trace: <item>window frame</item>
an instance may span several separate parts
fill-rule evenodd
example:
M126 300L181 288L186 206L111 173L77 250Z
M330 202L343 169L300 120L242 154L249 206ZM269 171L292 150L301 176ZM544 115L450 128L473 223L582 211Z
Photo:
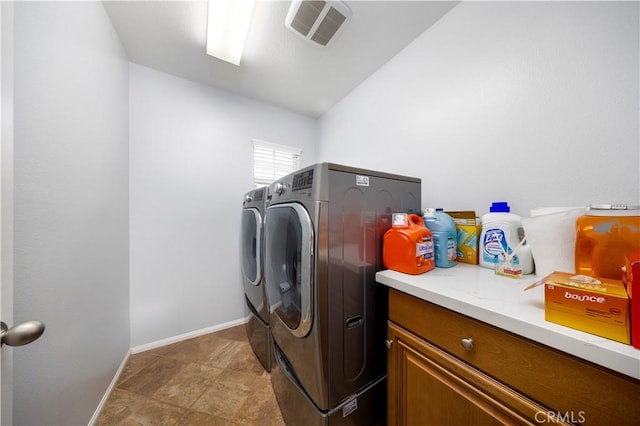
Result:
M300 159L303 151L300 148L279 144L257 139L252 139L252 153L253 183L255 188L269 185L272 182L300 168ZM260 160L257 159L257 150L261 150L265 153ZM268 155L265 151L272 151L271 163L267 160ZM289 162L281 161L288 156L292 157ZM280 161L277 160L280 155ZM263 163L259 165L258 161ZM258 174L261 169L263 171ZM263 166L262 168L256 166Z

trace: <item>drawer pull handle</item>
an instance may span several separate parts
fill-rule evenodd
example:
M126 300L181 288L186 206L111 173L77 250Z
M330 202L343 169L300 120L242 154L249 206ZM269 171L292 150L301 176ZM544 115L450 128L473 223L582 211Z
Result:
M361 315L357 315L346 320L345 325L347 329L353 328L362 324L363 324L363 318Z
M470 338L463 338L462 340L461 338L461 343L464 349L468 351L469 351L473 350L474 344L472 339Z
M391 349L391 348L393 341L388 339L386 339L385 342L386 347L389 349Z

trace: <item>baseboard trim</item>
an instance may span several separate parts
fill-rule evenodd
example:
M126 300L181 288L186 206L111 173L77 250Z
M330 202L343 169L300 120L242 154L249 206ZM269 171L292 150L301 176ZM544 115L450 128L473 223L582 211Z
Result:
M136 354L171 344L186 340L206 334L222 330L246 323L249 318L240 318L242 319L235 320L209 327L178 335L141 345L137 346L131 348L131 353Z
M89 422L88 425L91 426L95 425L101 413L118 381L123 370L132 352L129 350L125 356L112 380L101 400Z

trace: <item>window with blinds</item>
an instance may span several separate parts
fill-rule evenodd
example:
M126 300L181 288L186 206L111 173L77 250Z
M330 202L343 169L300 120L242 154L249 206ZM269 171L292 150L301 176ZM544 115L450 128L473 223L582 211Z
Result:
M254 183L255 187L268 185L274 181L298 169L302 150L295 148L271 143L257 140L253 140Z

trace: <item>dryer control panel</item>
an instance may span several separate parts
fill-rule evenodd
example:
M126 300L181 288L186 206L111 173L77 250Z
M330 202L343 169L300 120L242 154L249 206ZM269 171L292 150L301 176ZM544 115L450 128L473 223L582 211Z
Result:
M309 188L313 185L313 181L314 169L310 169L303 172L294 175L292 182L292 191L295 191L304 189Z

